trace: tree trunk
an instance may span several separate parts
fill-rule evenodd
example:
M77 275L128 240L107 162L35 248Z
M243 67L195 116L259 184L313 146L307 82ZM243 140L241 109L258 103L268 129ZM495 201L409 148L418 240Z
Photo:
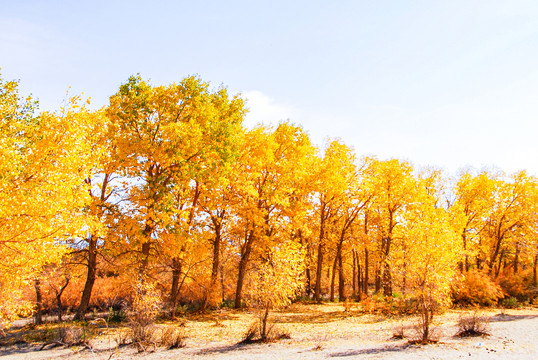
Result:
M222 298L222 299L223 304L226 299L225 298L225 293L226 288L225 287L224 274L223 265L221 264L219 269L220 275L220 279Z
M174 317L176 313L177 302L179 293L180 278L182 271L182 264L180 259L175 256L172 260L172 281L170 295L170 299L169 301L172 312L172 317Z
M429 340L430 335L429 333L429 329L431 322L432 324L433 316L433 312L427 305L425 300L423 298L421 307L422 327L422 339L423 343L427 343Z
M320 242L318 246L317 257L316 278L314 293L314 299L317 303L321 301L321 282L322 274L323 252L323 245L320 238Z
M61 322L62 322L62 308L61 295L59 295L56 297L57 303L57 311L58 321Z
M386 262L385 262L383 270L383 295L389 297L393 296L392 295L392 282L390 265Z
M90 302L92 292L96 277L97 263L97 240L91 235L89 239L88 249L88 253L87 274L85 284L79 306L77 310L73 320L82 320L87 312Z
M267 338L267 323L269 312L269 305L266 305L264 313L262 319L262 329L260 336L263 343Z
M333 302L334 302L334 293L335 281L336 273L338 262L338 255L337 253L334 259L331 277L330 288L330 301Z
M368 271L369 263L369 253L367 248L365 247L364 251L365 253L364 273L363 282L363 291L366 296L368 296L368 289L369 275Z
M535 286L538 285L538 275L537 271L538 265L538 251L536 251L533 264L533 283Z
M341 257L346 227L344 227L341 233L337 246L333 267L331 280L330 299L331 302L334 301L334 290L336 273L337 269L339 270L338 275L339 273L339 295L340 297L340 281L341 283L340 275L344 276L343 275L343 270L341 269L342 263ZM339 298L339 301L343 301L343 299ZM337 268L340 264L340 269Z
M305 270L306 282L305 291L308 298L312 295L311 278L311 272L310 267L307 266Z
M495 273L495 279L497 279L500 273L501 268L503 259L505 254L505 249L503 249L500 253L499 258L499 262L497 267L495 270L495 264L493 263L491 263L492 268L490 269L490 273L491 275L491 271L496 270Z
M464 229L462 235L463 251L465 255L464 256L464 261L459 263L460 272L462 273L465 271L463 270L468 271L469 269L469 263L467 251L467 241L466 232L465 234L466 229Z
M341 250L338 257L339 267L338 265L339 275L339 301L345 301L346 297L345 292L345 281L343 265L343 259L342 252Z
M242 304L242 291L244 282L244 278L246 269L248 262L248 260L243 257L240 260L238 272L238 277L236 286L235 303L234 307L237 309L241 308Z
M502 259L502 255L501 246L504 235L501 235L500 225L499 225L495 235L494 237L495 241L495 245L494 250L490 258L489 264L490 268L489 270L489 274L490 276L495 269L494 265L499 255L499 253ZM499 261L500 265L501 261ZM498 273L496 276L497 277Z
M363 286L364 286L363 283L364 279L363 276L363 272L361 264L360 264L358 256L357 257L357 291L356 295L359 300L362 298Z
M379 264L377 264L375 271L375 293L379 293L379 292L381 288L381 271L379 267Z
M518 271L520 249L519 244L516 244L515 253L513 263L513 272L515 275Z
M58 316L58 321L61 322L62 320L62 310L63 308L61 298L64 291L67 287L70 281L70 277L66 277L65 279L65 283L62 286L58 292L57 290L56 296Z
M352 270L353 268L352 281L352 286L353 296L357 296L357 285L360 286L360 280L358 276L357 275L357 268L359 268L359 273L360 271L360 266L356 258L356 253L355 249L352 249L352 255L353 265Z
M36 279L35 281L34 279L34 286L36 294L36 311L34 317L34 322L37 326L43 323L42 314L42 297L40 280Z
M236 288L235 301L235 308L237 309L241 308L242 304L242 292L246 271L248 264L253 242L254 240L252 231L250 231L247 237L245 245L244 250L241 255L238 270L238 275Z
M150 245L151 245L149 241L147 241L142 244L142 259L140 263L139 273L140 279L141 282L145 281L145 278L147 274L147 270L149 262L150 249Z
M215 236L213 240L213 250L212 269L209 288L206 291L203 304L202 309L206 309L215 296L214 295L217 290L216 287L218 279L218 271L220 267L220 257L221 235L221 226L220 222L216 218L213 222L214 224Z

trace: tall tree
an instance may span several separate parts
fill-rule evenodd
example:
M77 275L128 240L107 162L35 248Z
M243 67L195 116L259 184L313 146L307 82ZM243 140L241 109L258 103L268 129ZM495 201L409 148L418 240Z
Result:
M0 254L3 260L0 266L0 321L2 326L32 307L19 299L21 287L38 278L45 264L59 261L65 251L66 239L81 235L88 222L82 211L87 205L86 189L84 178L92 164L92 151L86 127L91 125L93 118L76 97L69 100L65 108L56 113L36 114L37 104L29 97L24 99L19 96L17 83L0 81Z
M210 171L220 164L234 160L234 140L244 117L243 100L237 96L230 98L225 87L211 93L208 84L195 77L187 77L179 83L166 86L152 86L138 77L131 77L110 100L110 105L107 111L117 146L116 153L120 172L125 179L123 193L125 201L123 206L124 220L130 227L129 243L137 249L140 277L146 277L152 254L162 245L163 236L169 229L172 221L179 223L173 205L173 188L194 179L201 173ZM174 257L177 262L180 258L178 252ZM181 252L181 245L177 244L177 250Z
M377 255L378 265L376 273L376 284L382 284L384 296L392 296L392 287L391 256L394 242L399 236L398 232L403 219L403 215L414 200L414 196L416 192L416 182L413 173L413 169L410 163L394 159L393 160L379 161L375 162L373 167L375 175L372 179L371 188L376 190L373 200L372 210L376 219L372 224L378 227L375 233L378 237L377 242Z
M241 179L234 190L239 201L236 212L237 219L235 227L235 237L240 256L238 270L235 303L236 308L241 306L244 282L253 253L272 246L278 238L279 233L285 232L291 218L289 210L297 199L302 180L306 170L299 165L310 162L313 151L310 141L306 133L300 128L287 123L282 123L274 130L262 127L257 127L246 134L244 154L238 163Z

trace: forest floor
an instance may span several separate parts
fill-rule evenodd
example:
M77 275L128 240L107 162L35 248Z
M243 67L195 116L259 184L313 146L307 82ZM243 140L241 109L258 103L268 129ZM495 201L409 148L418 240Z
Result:
M185 347L173 350L153 349L139 354L134 346L117 346L118 334L126 330L119 325L114 327L104 322L94 322L99 334L89 341L90 346L54 347L47 345L44 332L52 332L51 324L36 327L20 322L7 332L7 336L0 339L0 358L5 359L172 359L265 359L269 360L282 359L448 359L467 358L490 359L538 359L538 309L531 308L514 310L486 309L480 311L480 315L489 321L489 336L464 338L457 337L459 318L471 312L463 310L450 310L434 318L435 330L439 342L427 345L410 345L409 341L416 337L413 325L418 321L413 316L399 317L365 313L355 308L345 311L342 302L319 305L292 305L288 309L272 314L271 318L282 331L289 333L291 338L270 343L239 344L248 328L257 318L255 312L226 310L204 315L187 315L181 319L187 337ZM402 329L405 337L400 339L393 338L394 334L401 333Z

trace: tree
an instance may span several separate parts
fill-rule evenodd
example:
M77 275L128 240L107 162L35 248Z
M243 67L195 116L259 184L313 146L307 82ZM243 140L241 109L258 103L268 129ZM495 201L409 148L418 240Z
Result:
M371 178L370 188L375 189L375 193L372 199L372 205L370 208L370 217L376 220L369 223L377 228L370 233L378 235L377 244L377 259L378 263L376 271L376 290L377 292L382 284L384 296L392 296L391 256L394 245L394 241L400 237L398 232L404 218L404 214L414 200L414 195L416 192L416 184L415 179L412 173L413 169L410 163L394 159L385 161L378 161L373 164L373 172L375 175Z
M280 243L280 245L267 250L258 262L252 277L252 284L247 295L247 303L261 310L260 321L260 335L261 341L266 341L268 333L267 322L270 310L275 308L279 308L290 304L292 299L299 293L301 288L304 283L302 279L304 272L304 255L303 250L299 244L293 241L288 240Z
M245 150L237 163L240 180L234 183L235 196L238 200L235 212L236 219L233 230L233 237L239 249L239 260L235 302L235 308L241 307L243 287L252 255L259 255L279 241L281 232L285 232L293 217L289 211L297 201L300 187L305 175L305 169L299 165L309 163L313 150L308 135L300 128L287 123L282 123L275 129L265 128L260 126L248 132L245 136Z
M316 180L315 187L316 193L314 202L316 223L317 245L316 272L314 294L314 299L319 302L321 299L321 288L323 261L327 248L331 239L329 235L333 235L337 221L345 209L345 204L348 199L350 191L349 185L356 182L356 173L353 150L338 140L333 140L327 146L323 158L318 160L314 176ZM338 253L334 261L338 261Z
M517 270L517 262L518 254L521 249L520 238L527 233L531 234L534 227L534 215L536 212L536 193L537 183L536 179L528 176L526 172L522 171L515 174L505 181L500 179L496 181L493 196L495 200L492 211L487 221L486 226L487 235L489 242L489 259L487 259L490 275L493 274L496 278L499 274L505 249L510 246L514 248L514 265ZM496 261L498 264L495 269Z
M431 336L430 328L435 310L440 306L448 306L450 302L450 286L457 270L457 263L460 258L460 243L457 239L457 234L451 226L447 213L443 208L436 207L429 196L422 194L420 204L406 220L406 233L405 246L401 248L404 265L400 263L399 270L405 269L405 276L410 291L418 300L418 309L421 316L420 327L420 332L422 336L422 342L428 342Z
M478 259L480 252L480 244L484 234L486 223L485 221L490 215L494 201L493 192L495 185L495 180L491 173L483 172L474 177L470 172L464 172L460 177L454 188L455 197L455 201L450 208L451 217L454 226L458 229L460 233L464 259L460 263L460 270L470 271L470 258Z
M163 247L163 239L177 238L162 236L170 231L179 231L179 224L184 224L184 217L174 209L174 193L172 189L190 184L191 179L195 179L202 173L209 173L217 166L222 167L233 160L236 134L241 125L244 114L243 101L237 96L230 99L224 87L212 93L208 84L195 77L186 78L178 84L153 87L139 77L131 77L110 100L110 105L107 112L111 122L110 131L114 136L117 148L114 155L119 163L119 173L125 178L122 194L124 200L122 221L128 224L128 243L136 249L140 277L146 276L152 255ZM172 272L180 271L181 244L174 244L176 251L172 259L176 265ZM185 235L178 238L185 239Z
M90 114L94 120L87 127L88 137L93 153L92 163L93 167L89 168L84 181L88 188L86 214L91 220L87 230L86 236L78 239L73 239L72 249L70 254L74 261L85 264L86 270L86 279L80 302L73 319L78 320L83 318L89 306L98 268L98 257L106 247L110 248L111 234L115 224L114 220L118 212L118 208L114 201L114 197L117 191L117 175L115 175L118 165L112 157L115 148L115 144L109 133L109 120L102 109Z
M92 119L85 107L81 105L78 97L71 98L66 107L55 113L44 113L36 115L37 104L30 97L23 99L19 96L16 82L0 81L0 256L3 260L0 266L0 322L4 325L32 308L31 304L20 300L20 288L37 279L45 264L59 262L64 253L67 239L80 236L88 222L83 211L86 204L84 177L92 163L92 150L85 129Z

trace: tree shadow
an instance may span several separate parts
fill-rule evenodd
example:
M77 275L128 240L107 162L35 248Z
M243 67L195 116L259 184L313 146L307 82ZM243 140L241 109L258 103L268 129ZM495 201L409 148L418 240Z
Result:
M0 346L0 357L18 354L24 354L39 351L39 346L27 344L28 343L19 343L21 344L16 344L4 346Z
M369 355L373 355L386 353L397 352L401 352L406 350L409 348L418 348L419 346L406 343L404 344L389 346L379 347L345 351L328 354L328 357L345 357L352 356Z
M358 310L344 311L344 307L339 304L333 304L334 310L330 311L320 311L317 306L302 307L298 309L290 309L281 311L272 318L275 323L301 323L320 324L340 321L351 317L368 316L373 318L364 322L367 323L377 323L386 320L385 316L373 314L369 314Z
M221 313L208 313L186 314L185 317L188 321L205 322L214 322L228 320L236 320L240 319L240 314L233 312L225 312Z
M197 355L202 355L223 354L231 352L243 350L252 347L251 344L243 343L235 343L237 344L218 346L204 349L200 350L195 353Z
M510 314L506 314L500 313L489 317L488 319L490 323L495 322L499 322L516 321L520 320L538 318L538 315L526 315Z

